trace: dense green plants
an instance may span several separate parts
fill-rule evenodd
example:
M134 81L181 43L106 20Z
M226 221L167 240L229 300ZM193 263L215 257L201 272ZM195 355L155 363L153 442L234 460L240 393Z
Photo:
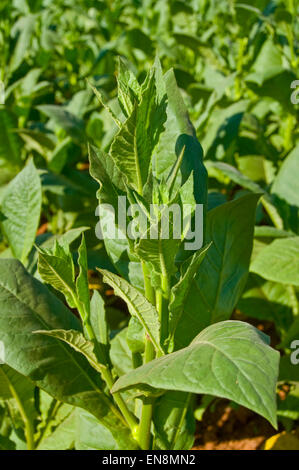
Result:
M124 448L143 446L188 448L193 443L194 420L193 411L198 405L201 413L216 394L253 409L288 431L299 425L299 377L294 343L298 340L298 172L299 162L298 117L297 91L292 86L298 75L298 1L233 2L161 0L142 2L128 0L90 2L13 0L0 3L0 78L5 88L5 104L0 105L0 205L1 317L0 340L6 343L6 364L0 367L0 448ZM276 357L275 353L264 345L265 337L248 324L259 326L271 335L272 345L282 353L277 388L288 386L285 400L278 399L277 419L274 415L274 403L257 407L253 389L246 399L236 393L240 384L221 392L211 380L194 386L194 364L187 370L184 384L151 372L147 381L147 367L158 362L173 376L172 356L183 364L188 354L199 364L200 334L211 334L213 346L222 339L212 332L218 323L233 336L234 321L243 320L241 334ZM117 222L119 196L138 206L149 221L149 204L204 204L204 244L197 254L184 249L184 240L144 240L140 239L100 240L95 236L98 181L100 185L99 201L115 208ZM147 306L146 317L128 300L138 294L137 304ZM56 330L56 340L32 330ZM125 221L138 234L138 216ZM154 70L149 70L158 54L164 71L173 68L163 76L158 60ZM81 348L89 357L89 362L78 353ZM15 349L16 339L22 338L19 349ZM116 296L106 295L112 286ZM117 296L128 302L129 311ZM89 307L88 292L94 290ZM53 366L61 361L61 371ZM141 160L139 172L136 154ZM54 355L54 344L60 346Z
M108 154L90 145L90 172L101 185L98 195L100 201L120 212L119 197L124 197L144 213L150 225L143 233L136 211L125 213L130 224L135 224L136 235L133 241L118 223L117 229L125 232L120 246L117 239L105 239L107 253L119 260L124 277L99 268L103 278L126 303L131 316L128 326L110 337L103 301L96 290L90 301L87 253L84 235L78 250L78 271L76 271L67 240L56 240L51 248L38 247L38 272L41 280L63 295L69 308L76 308L81 318L81 323L47 287L28 273L18 260L1 260L1 338L4 344L6 365L2 369L2 388L12 391L11 381L30 380L56 400L87 410L106 431L114 443L113 448L169 449L190 447L193 442L193 420L194 394L199 393L224 397L255 410L276 426L275 390L278 373L279 353L270 347L268 337L247 323L228 320L246 282L252 246L255 210L259 195L249 194L204 213L203 224L205 245L197 251L184 250L186 231L174 239L174 220L170 217L171 232L165 238L162 233L163 213L176 200L179 206L190 204L191 216L195 217L196 204L207 205L207 175L202 160L202 150L191 124L172 71L164 75L158 61L141 86L130 70L120 61L118 77L119 99L124 118L116 120L119 127ZM4 199L3 228L17 257L26 262L37 224L32 215L40 210L40 187L34 166L31 162L10 185ZM36 442L32 413L25 408L25 435L28 448L35 448ZM17 221L24 228L24 223L17 211L25 200L30 201L30 212L26 212L26 238L17 229ZM156 204L158 208L154 221L149 204ZM156 237L146 236L155 224ZM96 448L106 448L103 436ZM17 404L23 406L23 388Z

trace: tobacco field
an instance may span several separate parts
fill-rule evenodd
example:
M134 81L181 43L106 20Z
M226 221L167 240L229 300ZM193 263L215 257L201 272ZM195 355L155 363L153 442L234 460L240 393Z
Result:
M295 0L51 0L1 0L0 7L0 450L272 450L299 450L299 2Z

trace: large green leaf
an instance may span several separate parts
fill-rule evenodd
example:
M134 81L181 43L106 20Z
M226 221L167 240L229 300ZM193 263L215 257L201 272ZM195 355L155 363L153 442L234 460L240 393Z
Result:
M298 183L299 163L299 145L297 145L284 161L274 181L272 188L272 193L276 194L282 199L286 200L290 204L299 207L299 187Z
M260 195L250 194L233 201L219 206L208 213L206 225L206 242L212 244L200 266L199 271L193 283L186 301L183 314L176 329L177 333L175 339L177 346L184 347L204 328L210 324L219 321L225 320L229 318L242 292L246 282L252 248L253 235L256 205Z
M39 248L38 261L38 271L42 280L50 285L62 293L63 293L70 307L76 307L76 297L75 274L72 256L67 246L61 246L58 241L55 241L54 249L50 250Z
M137 317L145 329L152 341L156 349L163 353L160 344L160 327L158 314L155 308L144 296L141 292L132 286L125 280L118 276L105 270L99 269L99 270L103 276L103 281L109 284L115 291L116 295L119 295L127 304L131 315Z
M32 334L34 331L60 329L81 331L81 326L79 321L66 307L37 280L29 275L18 260L0 260L0 336L5 346L7 364L36 383L41 388L57 399L88 410L104 422L110 410L110 401L102 391L102 382L99 375L89 364L82 354L75 351L68 345L57 339L48 337L38 334ZM17 334L18 340L17 345L15 339Z
M134 388L141 390L156 389L181 391L213 395L230 399L262 415L276 427L276 383L278 375L279 353L268 345L268 337L250 325L242 322L234 321L226 321L209 326L196 337L188 347L152 361L119 378L113 388L112 392Z
M85 339L84 335L80 332L75 330L70 330L56 329L47 331L45 330L38 330L34 333L40 334L61 340L69 345L76 351L84 355L92 367L96 370L101 373L105 367L98 362L97 356L95 350L95 344L90 341Z
M254 260L250 267L251 271L256 273L268 280L285 284L289 284L299 286L299 237L288 237L290 238L277 239L262 249Z
M41 207L42 199L41 184L39 176L33 162L31 160L27 165L11 182L6 189L2 202L1 210L6 219L2 223L3 230L10 244L11 249L15 257L19 258L24 263L34 243L40 218Z
M111 204L118 214L118 197L122 194L120 190L125 190L125 186L123 180L123 175L117 167L111 157L99 149L94 146L90 145L89 148L90 172L91 176L100 184L100 188L98 195L101 204Z
M73 448L74 446L76 435L76 411L73 407L59 423L54 429L52 429L48 436L41 441L36 450L67 450Z

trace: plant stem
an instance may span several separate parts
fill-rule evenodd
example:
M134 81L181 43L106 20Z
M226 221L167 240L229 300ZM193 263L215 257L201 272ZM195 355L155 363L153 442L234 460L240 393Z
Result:
M140 445L142 450L149 450L151 442L151 424L153 409L153 403L143 403L139 428L138 439ZM150 339L146 338L145 350L144 363L148 363L155 358L155 351L152 343Z
M130 428L133 434L135 433L138 424L135 417L129 410L120 393L116 391L113 395L114 400L118 407L121 413L124 418L126 423ZM84 311L83 313L78 301L76 304L80 314L84 320L84 325L87 333L90 340L95 342L96 347L96 352L98 344L91 324L88 317ZM108 364L106 364L106 368L103 369L101 373L102 378L108 386L109 390L113 387L114 381ZM117 409L114 410L114 406L111 407L112 411L117 411Z
M143 403L142 407L141 416L138 433L138 440L142 450L149 450L151 442L151 424L153 409L153 403ZM144 285L145 295L150 302L154 305L155 303L155 292L151 284L150 279L150 273L146 264L142 261L142 267L144 279ZM144 363L148 363L155 358L155 351L151 340L147 336L145 344Z
M137 425L137 421L134 416L129 410L120 393L113 393L113 397L115 402L120 410L131 430L134 435L136 430ZM107 370L103 373L103 377L109 389L113 387L114 383L112 375L109 369L105 369Z

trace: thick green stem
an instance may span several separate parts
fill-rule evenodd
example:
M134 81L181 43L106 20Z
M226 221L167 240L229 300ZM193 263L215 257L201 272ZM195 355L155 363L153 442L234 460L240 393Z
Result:
M138 440L142 450L149 450L151 443L151 423L153 411L153 403L144 403L142 407L141 418L139 427ZM144 363L148 363L155 358L155 351L152 343L150 339L146 338L145 352L144 359Z
M141 416L138 434L138 440L140 445L143 450L147 450L150 449L151 441L151 424L153 409L152 403L143 403L142 407ZM144 279L144 283L145 295L150 302L154 305L155 303L155 292L151 284L150 279L150 273L146 264L142 261L142 266ZM155 358L155 351L151 340L147 336L145 345L144 362L145 363L149 362Z
M175 432L172 437L171 442L171 446L170 447L172 451L178 438L187 413L190 402L192 395L191 393L186 393L186 398L185 405L181 408L177 410L176 420L175 425Z
M151 283L150 276L150 272L145 262L142 262L142 268L143 272L144 282L145 295L148 300L154 305L155 305L155 291L152 286Z

